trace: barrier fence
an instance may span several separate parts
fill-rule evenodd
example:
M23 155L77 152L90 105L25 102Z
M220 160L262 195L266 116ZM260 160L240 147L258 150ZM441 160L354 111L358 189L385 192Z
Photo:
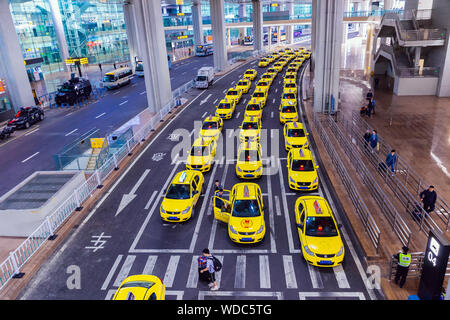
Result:
M423 266L424 256L424 252L413 252L415 253L410 253L411 255L411 262L407 276L407 278L416 278L421 276ZM395 279L395 276L398 264L398 260L393 256L392 255L390 262L390 263L389 273L388 278L390 282L394 276ZM449 260L446 271L445 276L450 276L450 260Z
M372 244L375 247L377 254L379 249L381 232L374 219L362 198L348 173L348 172L339 155L335 149L322 125L318 115L313 112L313 122L326 149L342 181L353 204L369 237Z

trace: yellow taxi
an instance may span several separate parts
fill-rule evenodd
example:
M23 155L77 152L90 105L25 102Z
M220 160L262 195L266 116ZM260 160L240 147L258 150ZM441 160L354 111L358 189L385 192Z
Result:
M293 82L295 83L297 79L297 75L295 71L295 73L291 72L287 72L284 77L283 81L284 85L285 83L289 83Z
M112 300L165 300L165 287L161 279L156 276L152 275L134 275L126 278L121 284L114 295Z
M289 65L286 71L286 75L289 74L293 74L297 76L298 70L297 68L290 65Z
M295 122L299 121L298 120L298 114L297 109L295 105L289 101L282 102L280 106L280 123L283 124L294 121Z
M219 136L223 128L223 121L220 117L214 116L210 116L206 117L202 124L202 127L200 131L200 136L203 137L213 137L217 139Z
M256 88L252 95L252 99L255 99L255 101L259 102L262 107L264 107L266 103L268 95L268 91L262 88Z
M292 148L289 152L287 157L288 179L289 183L289 187L294 190L305 191L310 191L318 189L318 175L317 170L318 166L316 166L311 152L309 149L303 148Z
M188 155L186 163L186 169L191 170L197 170L201 172L205 172L210 170L215 156L217 145L216 139L213 137L204 137L200 136L199 138L195 139L190 151L188 151Z
M304 196L297 199L295 206L295 210L296 224L302 249L303 258L311 265L321 267L332 267L340 265L343 261L345 253L343 242L339 230L342 226L337 224L334 217L331 209L328 203L324 198L317 196Z
M279 62L274 63L272 67L278 71L276 72L281 72L283 68L283 64L282 63L278 61Z
M239 127L240 130L239 137L241 143L247 141L255 141L259 142L260 138L262 124L261 126L261 119L256 117L245 117L241 125Z
M283 89L283 93L297 93L297 86L295 82L288 82L290 83L285 83Z
M243 76L243 77L252 81L256 78L257 74L257 71L253 69L249 69L247 70L246 70Z
M251 99L248 103L245 110L244 117L244 118L248 117L247 118L253 117L261 119L262 117L263 109L260 103L255 100L256 99Z
M260 81L263 80L269 82L269 85L272 85L274 78L273 74L269 73L264 73L261 77Z
M304 59L309 59L311 55L311 50L307 49L309 50L306 50L303 54L303 56L306 58Z
M271 83L270 82L263 79L260 79L256 84L255 91L258 90L264 90L268 93L270 86Z
M305 132L304 125L300 122L287 122L284 126L283 130L285 145L285 150L288 151L292 148L308 148L309 146L307 137L310 133Z
M259 143L255 141L248 141L240 144L238 151L238 157L236 165L236 174L239 178L246 179L256 179L261 177L263 169L262 162L262 151L261 147Z
M259 67L267 67L270 63L269 59L265 58L261 58L258 64Z
M227 92L225 96L225 99L232 100L234 100L236 104L238 104L242 96L242 90L240 89L234 88L230 88Z
M262 193L260 187L254 183L239 183L234 185L231 191L225 189L223 194L228 194L228 197L220 197L220 191L216 191L214 199L214 218L228 224L228 235L233 242L240 243L257 243L263 240L266 230L264 218L264 209Z
M234 100L222 99L216 108L215 115L223 119L231 119L232 116L234 112L236 105L235 101Z
M268 55L266 58L269 60L269 64L270 63L274 62L276 58L272 55Z
M280 110L283 105L288 105L295 106L296 108L297 104L296 91L286 89L285 91L284 89L281 98Z
M278 62L278 63L282 64L283 67L287 65L288 61L286 57L283 57L279 59Z
M301 67L303 63L305 59L304 59L303 55L300 55L300 56L296 58L293 62L294 62L300 65Z
M237 82L236 87L236 89L238 89L242 91L242 93L248 93L248 92L251 87L251 81L247 79L241 79Z
M301 63L298 63L294 61L295 62L290 63L288 67L288 69L294 69L298 71L300 69L301 65Z
M203 188L204 181L204 177L201 172L192 170L184 170L176 174L166 191L160 207L160 213L162 220L170 222L182 222L191 218L194 208L197 203Z
M275 79L278 73L278 70L275 68L271 67L267 69L265 74L267 74L271 75L273 79Z

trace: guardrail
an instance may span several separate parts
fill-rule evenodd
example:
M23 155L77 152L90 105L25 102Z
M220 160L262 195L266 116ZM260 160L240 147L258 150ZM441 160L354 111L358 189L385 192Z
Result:
M120 164L141 142L148 138L159 122L161 122L166 115L171 113L173 109L178 107L180 103L179 97L184 90L186 91L193 87L193 81L190 81L173 92L174 98L153 117L135 133L114 153L104 162L102 166L89 175L87 180L81 186L74 190L71 196L60 205L54 212L47 216L44 222L23 242L14 251L10 252L9 257L0 264L0 291L11 278L21 277L20 269L46 241L55 237L55 232L75 210L80 210L84 201L96 190L102 187L102 182L115 170L117 170Z
M415 253L411 253L411 262L407 276L407 278L416 278L421 276L423 266L424 256L424 252L413 252ZM388 279L390 282L392 279L392 277L395 277L396 272L398 264L398 260L396 259L394 255L393 254L390 261L390 265ZM445 276L450 276L450 258L448 263L446 271Z
M377 203L382 212L392 228L392 230L404 246L409 246L411 235L411 231L397 210L379 185L362 160L355 146L356 141L352 142L342 131L331 116L327 116L326 119L328 128L333 134L339 144L343 149L345 154L361 178L364 184L369 190L371 195ZM369 148L369 146L364 144L363 148Z
M365 229L377 253L379 249L381 232L375 221L359 193L340 158L321 123L321 122L316 113L313 113L313 122L326 149L348 193L357 213L358 214Z
M369 148L362 147L366 145L363 136L365 131L361 133L360 129L357 128L354 121L345 121L341 113L338 117L344 128L351 139L357 142L356 144L361 155L363 155L374 168L382 178L387 186L389 186L392 191L403 206L405 210L419 226L420 230L427 234L432 229L436 229L442 232L441 230L430 214L425 211L416 196L415 198L404 184L400 181L396 174L391 173L390 168L384 167L384 160L379 155L386 155L391 149L385 153L382 152L380 142L380 151L374 150L370 145Z

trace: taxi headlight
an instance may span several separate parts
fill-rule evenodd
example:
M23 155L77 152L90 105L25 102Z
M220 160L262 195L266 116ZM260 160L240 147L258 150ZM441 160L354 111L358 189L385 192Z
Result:
M264 227L262 224L261 226L256 233L259 234L263 232L264 228Z
M315 254L310 250L308 246L304 246L304 249L307 254L311 256L315 256Z
M286 145L291 145L287 140L286 141Z
M237 234L237 232L233 227L232 225L229 225L229 229L231 233L236 234Z
M289 180L294 183L296 182L294 181L296 180L292 179L292 177L289 177Z
M316 184L318 182L318 178L316 178L312 183L312 184Z
M344 249L342 245L339 251L336 255L336 257L338 257L342 255L344 250L342 249Z
M241 170L238 166L236 168L238 172L242 172L242 168Z
M161 205L160 210L162 213L166 213L166 212Z
M181 214L185 214L189 212L190 208L191 207L187 207L186 209L181 212Z
M256 171L261 171L262 170L262 166L261 166L257 168Z

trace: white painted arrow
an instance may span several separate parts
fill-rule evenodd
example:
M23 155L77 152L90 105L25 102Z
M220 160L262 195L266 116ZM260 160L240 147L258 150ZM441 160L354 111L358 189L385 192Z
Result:
M209 94L205 99L200 102L200 105L204 104L212 95L213 94Z
M142 175L136 183L132 189L129 194L125 194L123 195L120 203L115 215L116 216L130 203L134 200L137 195L135 194L137 190L142 183L143 181L150 171L150 169L146 169Z

